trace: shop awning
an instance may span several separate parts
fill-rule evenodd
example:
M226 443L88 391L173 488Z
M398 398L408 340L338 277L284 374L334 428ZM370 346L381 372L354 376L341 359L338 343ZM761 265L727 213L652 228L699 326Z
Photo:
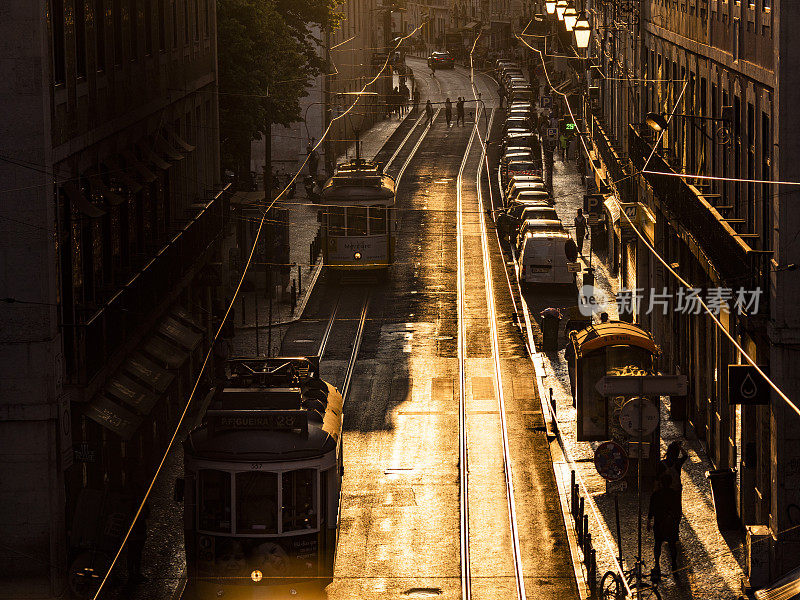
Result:
M71 205L76 209L85 215L91 218L98 218L106 215L105 211L91 203L84 195L75 182L69 181L63 185L64 191Z
M160 367L153 361L140 352L136 352L127 360L123 368L125 372L132 375L139 381L160 393L165 392L175 377L172 373Z
M139 415L148 415L159 398L159 394L139 383L135 381L124 373L120 372L112 377L107 384L105 389L106 395L115 399L119 400L129 407L134 409Z
M167 134L167 138L171 143L187 152L195 151L195 146L190 144L182 139L170 126L165 127Z
M97 394L92 400L84 409L84 414L102 426L115 433L123 439L129 441L142 422L142 418L123 407L101 394Z
M177 345L191 352L201 342L203 335L192 328L183 324L173 317L167 317L158 325L157 330L159 334L168 339Z
M125 198L122 196L108 189L99 173L98 173L92 169L86 173L88 177L93 195L102 197L105 203L111 206L119 206L125 202Z
M137 193L143 189L142 184L137 181L128 171L121 168L119 161L114 158L109 158L104 160L104 163L107 167L110 177L118 181L132 193Z
M157 176L151 171L150 171L142 161L135 157L132 151L126 150L121 153L128 167L134 169L141 180L146 183L151 183L157 179Z
M606 198L604 202L605 208L609 215L611 223L617 223L621 217L618 203L615 197L613 195Z
M168 369L177 369L181 367L188 357L186 350L169 342L160 336L154 335L147 340L141 347L144 352L152 357Z
M166 170L172 165L165 160L154 151L152 145L142 140L138 145L141 155L148 161L157 168L162 170Z

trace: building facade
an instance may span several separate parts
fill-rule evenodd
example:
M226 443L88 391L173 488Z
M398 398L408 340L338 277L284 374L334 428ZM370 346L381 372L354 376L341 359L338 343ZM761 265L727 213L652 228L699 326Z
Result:
M797 103L799 51L791 43L791 28L800 14L798 3L778 0L652 0L640 3L596 2L589 3L593 34L590 52L586 120L593 142L591 158L599 168L598 187L621 203L606 202L610 264L622 287L642 290L636 319L652 330L663 350L663 371L686 373L690 382L686 399L672 399L672 418L687 421L689 434L698 436L716 468L732 474L735 482L735 511L743 524L769 527L770 573L772 580L800 563L800 534L795 527L800 488L795 470L800 458L798 416L775 392L767 405L734 405L728 379L728 365L745 363L729 336L769 373L775 384L793 400L800 397L797 377L800 317L792 307L797 293L798 229L797 186L771 185L770 181L800 181ZM718 289L733 291L728 310L721 310L718 317L724 333L704 311L651 310L651 289L678 299L684 287L668 270L673 269L706 299ZM736 307L737 290L760 291L758 306ZM658 130L645 124L652 113L670 121L657 148ZM618 206L630 211L643 238L628 226ZM646 246L650 245L666 259L663 265ZM709 179L674 177L678 174L701 175Z
M2 8L3 66L7 82L0 91L0 184L5 199L0 204L0 285L5 302L0 308L0 491L2 495L0 567L0 598L63 597L75 583L72 574L84 567L103 569L130 517L127 510L164 450L198 373L219 303L216 246L223 231L226 199L220 190L216 86L216 12L213 0L7 0Z

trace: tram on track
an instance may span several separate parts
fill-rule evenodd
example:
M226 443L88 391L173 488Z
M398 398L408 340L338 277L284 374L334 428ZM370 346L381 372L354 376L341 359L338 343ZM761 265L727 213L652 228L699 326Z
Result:
M232 374L226 383L212 390L212 398L201 425L191 431L184 443L184 476L175 492L184 503L184 527L188 582L184 596L189 600L318 597L332 578L336 543L342 468L341 439L343 399L335 387L320 379L318 357L296 358L239 358L228 361Z
M323 206L323 248L325 264L332 270L340 272L376 272L386 274L394 259L396 232L395 197L395 180L383 172L379 164L361 159L355 159L338 166L336 171L323 188L320 202Z

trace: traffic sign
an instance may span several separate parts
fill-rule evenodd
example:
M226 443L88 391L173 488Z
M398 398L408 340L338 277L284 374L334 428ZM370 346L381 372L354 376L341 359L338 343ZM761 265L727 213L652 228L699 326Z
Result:
M544 109L553 107L552 106L552 100L551 96L547 95L545 95L540 98L540 108Z
M605 479L612 482L624 478L628 470L629 464L628 454L623 447L613 441L608 441L599 445L595 451L594 458L594 464L599 474Z
M731 405L741 404L746 405L768 405L770 398L770 387L766 381L752 365L728 365L728 398ZM769 371L768 366L760 366L761 371L768 375Z
M551 140L555 140L557 138L558 134L558 129L556 128L548 128L547 131L547 135Z
M583 209L585 213L598 213L601 211L604 204L604 199L603 195L599 194L588 194L584 195L583 204Z
M640 397L636 397L627 401L623 406L620 412L620 425L630 436L641 437L649 435L655 431L660 419L658 408L653 402L646 398Z
M599 216L596 214L588 214L587 217L587 221L589 225L597 225L599 221Z
M580 262L567 262L568 272L573 273L578 273L582 271L582 263Z
M685 375L606 375L597 382L595 388L602 396L612 396L621 395L625 396L644 395L686 396L689 381Z

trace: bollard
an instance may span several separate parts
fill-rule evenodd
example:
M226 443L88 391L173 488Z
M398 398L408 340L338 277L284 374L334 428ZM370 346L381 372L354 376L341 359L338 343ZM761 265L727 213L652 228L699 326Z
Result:
M584 526L583 547L584 563L588 565L589 557L590 552L592 547L591 542L591 534L588 530L588 516L585 516Z
M576 491L577 486L576 483L576 474L574 470L571 470L570 481L571 481L570 488L571 493L570 498L570 511L574 514L575 507L577 494Z
M583 515L584 507L584 499L581 497L579 500L579 506L578 515L576 516L575 525L577 536L579 546L582 545L583 536L584 530L583 532L584 513Z
M301 279L301 265L297 264L297 283L298 293L302 290Z
M296 283L293 279L291 289L290 295L291 293L291 301L292 313L294 313L295 307L296 309L297 299L297 294Z
M588 581L590 594L592 597L596 597L597 591L597 571L596 554L596 550L592 548L590 552L590 561L588 569Z

